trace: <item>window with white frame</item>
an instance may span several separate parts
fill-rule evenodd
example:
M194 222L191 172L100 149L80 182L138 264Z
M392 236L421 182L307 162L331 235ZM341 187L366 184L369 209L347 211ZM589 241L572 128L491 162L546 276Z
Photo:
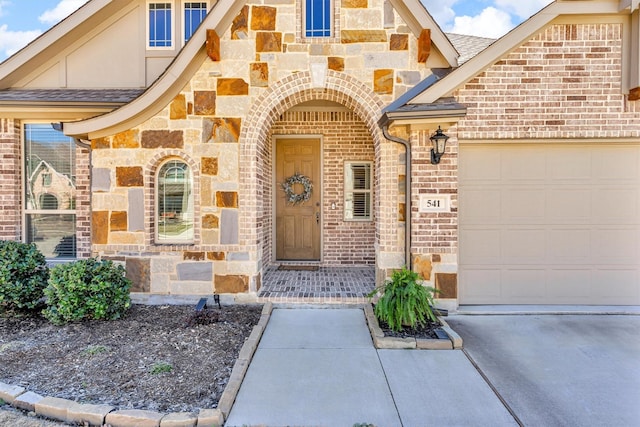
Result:
M345 162L344 175L344 219L347 221L368 221L372 220L372 187L371 183L372 167L372 162Z
M24 173L25 209L24 234L26 243L34 243L47 259L60 258L76 258L76 189L75 144L71 138L54 129L50 123L25 123L23 127L24 156L25 166Z
M207 2L185 2L184 5L183 24L184 34L184 42L186 43L191 37L205 17L207 13L208 6Z
M148 20L148 47L153 48L168 48L173 47L173 33L174 23L172 10L173 8L173 2L147 2L148 12L147 16Z
M331 23L333 19L333 0L305 0L304 7L304 37L332 37L332 27Z
M182 160L173 159L162 164L158 170L156 181L156 243L192 243L194 238L194 203L191 171L188 165Z

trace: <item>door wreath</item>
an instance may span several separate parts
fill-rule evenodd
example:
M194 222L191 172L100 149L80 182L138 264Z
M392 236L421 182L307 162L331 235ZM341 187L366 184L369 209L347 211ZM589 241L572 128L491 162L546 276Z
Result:
M295 174L287 178L281 185L286 197L287 201L288 202L294 205L308 201L310 199L313 187L310 178L297 172ZM304 190L300 193L295 193L293 187L296 184L301 184Z

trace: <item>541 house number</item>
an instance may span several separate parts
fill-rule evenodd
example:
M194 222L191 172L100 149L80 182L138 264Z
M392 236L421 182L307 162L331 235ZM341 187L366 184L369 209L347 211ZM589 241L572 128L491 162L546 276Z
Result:
M450 195L426 195L422 194L424 195L420 195L419 206L419 212L450 212Z

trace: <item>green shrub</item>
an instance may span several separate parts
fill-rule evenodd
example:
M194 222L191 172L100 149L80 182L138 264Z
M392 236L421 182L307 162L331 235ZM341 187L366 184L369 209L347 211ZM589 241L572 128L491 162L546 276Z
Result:
M62 324L68 322L93 319L100 320L111 320L120 318L131 305L129 291L131 284L130 280L125 277L125 269L120 265L116 265L111 261L100 261L92 258L58 265L52 269L49 284L45 290L45 295L47 299L47 307L43 312L46 318L56 324Z
M375 305L374 312L378 319L385 322L392 331L401 331L405 325L411 328L418 326L423 326L428 322L438 322L432 309L433 303L433 294L438 291L431 287L424 286L418 282L418 274L403 267L403 269L393 273L391 279L387 280L383 286L371 292L369 298L380 292L381 296Z
M35 309L39 306L44 295L43 291L47 284L49 273L44 255L40 252L34 244L29 244L13 241L0 241L0 308L27 310Z

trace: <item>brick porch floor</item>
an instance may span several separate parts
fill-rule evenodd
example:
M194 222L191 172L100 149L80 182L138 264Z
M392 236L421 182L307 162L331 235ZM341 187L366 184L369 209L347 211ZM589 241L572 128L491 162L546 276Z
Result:
M267 267L262 282L262 286L258 294L258 302L287 303L323 303L362 304L368 302L367 294L375 288L375 267L329 267L319 266L317 271L293 270L278 270L278 265Z

